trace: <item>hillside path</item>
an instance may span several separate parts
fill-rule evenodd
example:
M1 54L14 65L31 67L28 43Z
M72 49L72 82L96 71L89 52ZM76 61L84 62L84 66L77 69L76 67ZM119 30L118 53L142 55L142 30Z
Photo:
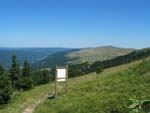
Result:
M25 109L22 113L33 113L36 107L40 104L44 102L44 101L47 97L47 95L43 97L38 100L26 108Z

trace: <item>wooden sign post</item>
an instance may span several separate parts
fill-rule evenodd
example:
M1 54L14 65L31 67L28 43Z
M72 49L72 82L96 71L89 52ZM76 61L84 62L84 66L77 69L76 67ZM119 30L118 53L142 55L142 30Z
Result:
M57 66L56 64L55 77L55 97L57 97L57 83L60 82L65 82L65 93L67 93L67 87L68 73L68 65L66 66Z

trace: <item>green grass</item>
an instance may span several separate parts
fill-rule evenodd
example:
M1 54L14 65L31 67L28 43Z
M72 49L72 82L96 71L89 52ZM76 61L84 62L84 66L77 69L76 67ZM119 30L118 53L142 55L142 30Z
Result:
M38 100L39 99L43 97L50 92L51 89L50 84L46 84L46 85L39 86L34 88L34 89L27 91L18 93L14 99L13 97L13 100L7 105L2 109L0 109L0 113L22 113L23 110L28 106L32 104Z
M61 90L59 94L59 99L55 100L52 100L48 99L42 104L37 107L34 113L129 113L129 110L130 111L128 107L130 104L129 100L130 98L143 99L150 99L150 60L146 60L146 61L139 64L139 62L134 63L120 66L114 68L106 69L103 73L98 76L100 77L96 77L95 73L92 73L88 75L76 78L71 79L68 84L69 84L69 90L67 94L63 94ZM144 111L141 111L141 113L144 113ZM150 108L148 108L149 110L150 112Z
M141 98L149 98L147 94L150 94L150 71L149 73L145 73L149 69L147 65L145 65L145 63L141 65L137 65L142 61L137 61L139 62L136 62L107 69L97 77L95 73L93 73L83 76L70 79L68 83L68 93L65 95L62 90L63 89L59 89L59 98L58 100L54 100L46 99L46 101L42 104L41 104L36 108L35 113L110 113L111 110L115 110L120 111L117 113L126 113L123 111L126 111L128 104L128 99L133 98L140 98L140 96L146 96ZM27 91L18 93L18 95L7 105L2 109L0 109L0 113L22 113L26 107L30 106L32 104L49 93L49 92L53 92L53 83L49 84L48 84L36 87L34 89ZM135 67L133 72L131 72L127 69L130 67ZM140 70L144 70L145 71L140 71ZM144 64L145 66L143 69ZM126 70L128 71L123 71Z

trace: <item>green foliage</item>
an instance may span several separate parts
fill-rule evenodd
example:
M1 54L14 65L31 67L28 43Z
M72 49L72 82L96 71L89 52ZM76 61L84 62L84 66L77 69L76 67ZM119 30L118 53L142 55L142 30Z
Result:
M132 112L137 113L143 112L141 111L144 110L143 106L148 103L150 103L150 100L140 100L134 99L130 99L131 103L132 103L129 107L130 110L131 108ZM147 112L148 112L148 111L147 110Z
M74 77L84 75L88 73L89 73L89 69L90 65L88 62L83 62L85 63L74 65L70 65L69 68L69 77Z
M33 78L34 85L39 85L48 83L51 79L52 80L51 76L50 75L50 70L46 69L41 69L43 70L40 70L33 72L32 78Z
M143 62L139 64L134 66L130 66L131 69L128 69L129 67L126 70L119 72L116 71L112 69L108 69L102 73L101 72L101 77L95 79L92 74L73 79L69 81L69 89L68 93L64 96L60 91L60 96L58 100L48 100L48 99L42 104L37 107L34 113L129 113L130 111L129 105L133 103L129 103L129 99L135 97L144 97L144 101L143 105L146 102L145 99L150 99L150 95L149 97L150 91L150 77L149 68L145 69L143 69L143 68L148 66L150 62L150 60L146 60L147 64ZM150 108L148 107L143 107L143 110L139 113L147 113L147 112ZM137 72L141 71L145 73L141 74ZM118 71L122 69L118 68ZM148 109L147 111L145 110Z
M40 99L44 98L49 92L50 91L52 87L49 87L53 85L51 84L45 84L47 85L43 85L37 86L34 88L30 90L21 92L16 92L16 94L11 100L11 102L10 102L6 105L2 107L1 105L0 109L0 113L23 113L23 112L26 108L26 107L34 105L32 104L34 103Z
M22 73L19 77L16 84L17 89L22 90L27 90L32 88L33 86L33 82L31 72L31 70L28 62L25 60L24 62L24 66L22 70Z
M27 90L32 88L33 86L33 81L31 77L26 77L28 76L24 77L21 75L18 80L16 86L17 89L20 90Z
M12 91L12 86L11 81L9 77L9 73L5 71L2 65L0 65L0 105L3 104L9 103L7 102L11 99Z
M24 62L24 66L22 72L22 76L24 77L28 76L26 77L31 76L31 71L29 63L25 60Z
M103 72L103 70L102 66L99 66L96 71L96 74L99 74Z
M3 65L0 64L0 75L4 73L5 69L4 70Z
M17 81L19 77L19 73L20 69L19 63L17 59L16 55L13 55L12 58L12 65L10 69L10 75L12 83L13 88L15 89L16 87L16 81Z

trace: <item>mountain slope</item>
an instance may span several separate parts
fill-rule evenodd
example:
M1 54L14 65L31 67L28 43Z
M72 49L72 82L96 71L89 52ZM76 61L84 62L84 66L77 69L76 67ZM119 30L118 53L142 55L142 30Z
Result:
M133 49L117 48L118 47L109 46L105 46L103 47L91 48L81 49L77 49L72 51L72 50L70 51L57 53L49 56L48 57L33 64L32 67L35 69L50 67L54 67L57 63L59 65L72 64L78 64L88 61L86 62L92 63L96 61L101 61L111 59L116 57L119 56L125 55L135 50Z
M112 46L105 46L101 47L91 48L81 50L81 51L74 52L70 54L66 55L71 58L75 58L75 57L79 58L79 59L69 63L79 63L89 61L87 62L92 63L96 61L101 61L111 59L117 57L115 56L120 56L125 55L133 51L134 51L134 49L124 48L120 48Z
M149 87L150 86L149 81L150 77L147 73L147 75L143 74L145 76L141 76L141 80L140 78L134 79L136 80L131 81L133 77L129 78L129 82L127 78L130 77L125 75L129 72L127 71L123 71L137 65L142 61L137 61L132 63L106 69L105 69L103 73L102 73L96 77L95 73L93 73L83 76L69 79L68 84L68 91L67 95L63 95L62 90L61 92L59 88L59 92L60 98L57 100L49 100L47 99L44 103L37 107L35 113L64 113L62 112L69 113L77 113L84 110L85 112L83 113L94 113L94 112L94 108L96 113L110 113L109 111L111 106L116 108L116 102L114 103L114 107L111 102L113 103L115 98L119 99L124 97L124 95L131 93L131 96L134 94L138 94L141 88L142 90L142 94L147 96L150 92ZM38 102L40 98L46 97L45 96L49 93L53 93L54 89L54 84L52 83L50 84L49 84L38 86L33 89L29 90L30 91L19 92L10 103L3 108L0 108L0 113L23 113L24 110L33 104ZM123 95L123 97L118 94L117 91L119 91L118 87L121 87L120 91ZM125 72L124 75L117 74L121 72ZM145 69L145 71L141 71L143 72L147 72L145 67L140 69ZM127 86L129 90L130 89L127 93L126 90ZM118 107L122 105L122 100ZM108 110L107 112L103 112L103 110ZM139 88L139 90L136 91L136 88ZM92 110L88 111L90 107L91 109ZM123 113L121 112L115 112L118 113ZM104 104L103 106L103 102L105 102ZM92 112L89 111L93 110ZM113 82L110 81L113 80Z
M132 98L136 100L145 100L150 99L150 58L149 60L147 59L138 64L138 62L126 65L124 65L107 69L97 77L94 73L92 73L88 75L76 78L70 80L68 84L68 93L64 94L62 90L59 90L59 98L56 100L52 100L48 99L42 104L37 107L34 113L132 113L132 109L128 109L131 104L130 99ZM147 103L142 106L142 111L141 109L139 113L146 113L150 111L150 104Z
M65 51L54 54L49 56L44 59L37 62L32 65L32 68L35 69L46 68L53 67L57 64L62 65L64 65L68 62L74 60L74 58L72 58L66 57L66 55L76 51L78 51L78 49L74 49L74 50Z
M45 58L46 57L55 53L63 51L70 50L66 48L0 48L0 64L3 64L6 68L10 67L11 63L11 58L13 54L17 54L15 55L17 56L19 60L21 65L22 65L25 59L29 61L31 64Z
M23 112L26 108L27 106L31 106L38 101L46 96L50 90L51 87L49 86L52 84L47 84L45 85L37 86L32 89L28 91L18 92L14 93L16 94L15 98L14 96L13 99L9 104L4 106L5 107L0 108L0 113L23 113Z

